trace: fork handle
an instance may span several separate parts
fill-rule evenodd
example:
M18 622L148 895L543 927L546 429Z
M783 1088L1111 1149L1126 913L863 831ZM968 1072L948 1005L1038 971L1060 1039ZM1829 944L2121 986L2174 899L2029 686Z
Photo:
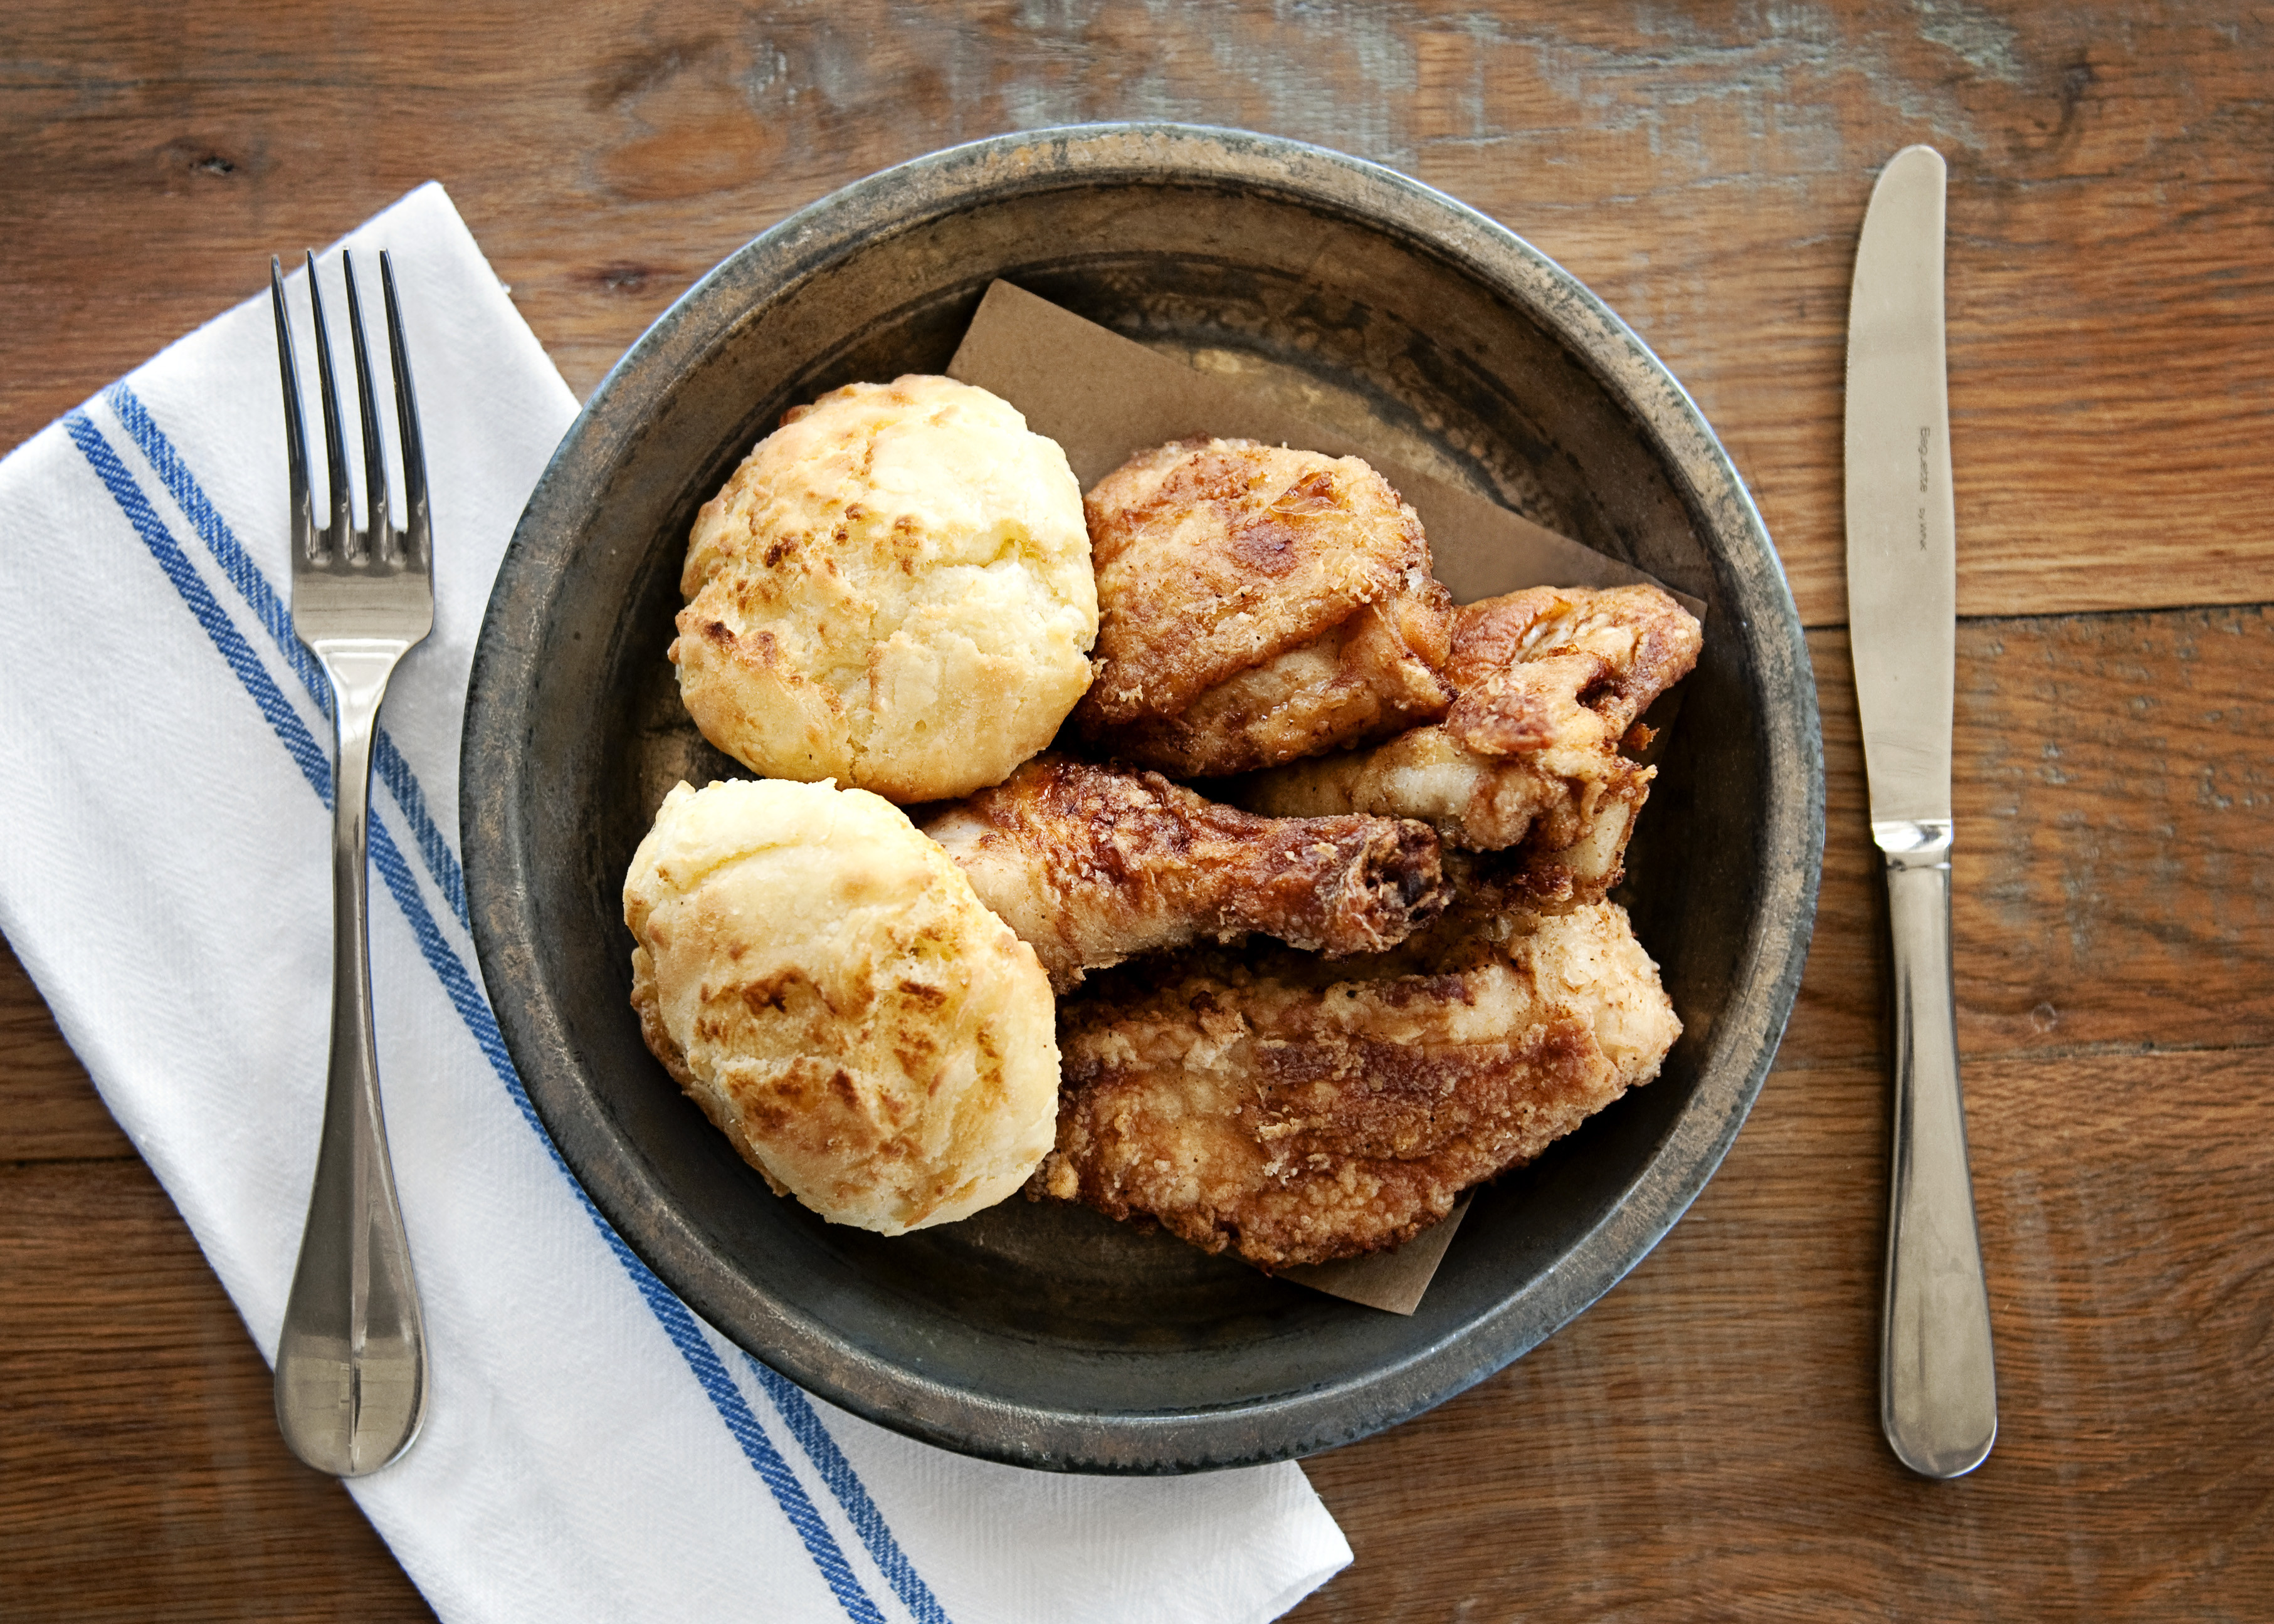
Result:
M375 1471L407 1449L423 1421L427 1389L423 1324L385 1136L372 1019L368 954L366 839L371 756L377 716L394 665L408 644L372 640L318 650L333 686L339 745L333 811L334 970L330 1054L323 1124L309 1210L275 1365L275 1401L280 1427L293 1451L310 1466L343 1477Z

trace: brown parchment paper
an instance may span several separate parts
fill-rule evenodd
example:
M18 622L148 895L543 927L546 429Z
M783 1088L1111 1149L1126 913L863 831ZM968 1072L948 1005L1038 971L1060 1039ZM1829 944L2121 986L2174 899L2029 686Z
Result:
M989 390L1022 412L1030 429L1059 443L1085 492L1138 450L1196 434L1248 439L1365 459L1386 477L1420 516L1437 576L1461 603L1537 585L1601 587L1655 582L1652 577L1474 494L1412 469L1341 432L1301 418L1232 381L1197 371L1003 281L992 283L947 370L949 376ZM1411 1315L1418 1305L1469 1205L1465 1194L1447 1218L1400 1247L1368 1257L1278 1271L1284 1278L1384 1311ZM1703 603L1676 593L1702 619Z
M1196 433L1253 440L1364 459L1382 473L1421 516L1439 580L1463 603L1541 584L1597 587L1660 582L1631 567L1525 519L1488 500L1412 468L1345 434L1298 417L1229 380L1199 372L1003 281L992 283L948 368L948 376L989 389L1020 410L1032 430L1060 444L1084 492L1139 450ZM1701 619L1703 603L1675 593Z

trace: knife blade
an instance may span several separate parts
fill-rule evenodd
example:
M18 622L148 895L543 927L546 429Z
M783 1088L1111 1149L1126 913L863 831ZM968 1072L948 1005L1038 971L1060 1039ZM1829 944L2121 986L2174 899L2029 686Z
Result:
M1899 1460L1924 1477L1954 1478L1979 1466L1995 1441L1996 1401L1990 1312L1969 1170L1955 1026L1951 942L1951 771L1954 673L1955 528L1946 395L1944 310L1945 163L1932 147L1914 145L1894 156L1875 184L1860 238L1851 297L1846 395L1845 453L1849 626L1873 832L1887 883L1894 970L1894 1132L1881 1345L1881 1425Z

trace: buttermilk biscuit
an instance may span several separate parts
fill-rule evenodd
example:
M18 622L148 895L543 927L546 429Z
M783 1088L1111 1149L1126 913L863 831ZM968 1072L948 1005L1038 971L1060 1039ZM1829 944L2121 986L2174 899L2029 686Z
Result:
M1096 635L1096 594L1079 487L1058 444L1029 432L1019 412L989 392L941 377L907 375L889 385L854 384L788 413L697 517L684 568L677 636L669 648L689 715L710 741L763 775L813 782L830 778L907 803L957 796L995 784L1049 741L1089 683L1088 651Z
M1053 1143L1058 1066L1050 986L1034 952L980 904L957 866L890 803L863 792L775 780L674 787L634 857L624 884L624 916L635 939L633 999L647 1043L681 1086L770 1184L832 1221L890 1234L961 1219L999 1200L1021 1184Z

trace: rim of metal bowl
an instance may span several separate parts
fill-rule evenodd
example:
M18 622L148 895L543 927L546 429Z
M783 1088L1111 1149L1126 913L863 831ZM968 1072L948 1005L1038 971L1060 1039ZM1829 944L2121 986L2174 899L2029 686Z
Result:
M938 151L860 179L787 217L726 259L661 315L602 380L539 481L501 569L478 644L469 690L464 751L461 810L473 935L486 974L516 991L495 1013L533 1106L602 1214L671 1289L757 1355L817 1393L876 1422L983 1458L1075 1470L1180 1471L1294 1457L1360 1438L1420 1413L1505 1366L1569 1322L1638 1264L1680 1217L1719 1166L1758 1094L1790 1012L1812 929L1824 825L1824 784L1815 691L1797 612L1765 524L1733 463L1687 392L1637 335L1577 281L1520 237L1460 201L1378 164L1283 138L1204 126L1134 122L1070 126L998 136ZM766 304L872 238L1009 195L1115 182L1226 184L1295 197L1393 236L1488 287L1553 334L1632 416L1721 564L1735 599L1726 618L1764 674L1794 701L1764 723L1767 771L1804 792L1772 808L1759 842L1770 877L1690 1103L1628 1196L1546 1276L1396 1365L1289 1396L1191 1413L1119 1415L1036 1410L953 1389L835 1342L826 1327L780 1304L759 1327L725 1309L719 1262L640 1197L644 1172L576 1075L560 1011L526 982L533 955L515 921L530 882L525 853L500 837L525 789L519 745L556 561L544 547L588 500L594 477L637 437L673 380Z

